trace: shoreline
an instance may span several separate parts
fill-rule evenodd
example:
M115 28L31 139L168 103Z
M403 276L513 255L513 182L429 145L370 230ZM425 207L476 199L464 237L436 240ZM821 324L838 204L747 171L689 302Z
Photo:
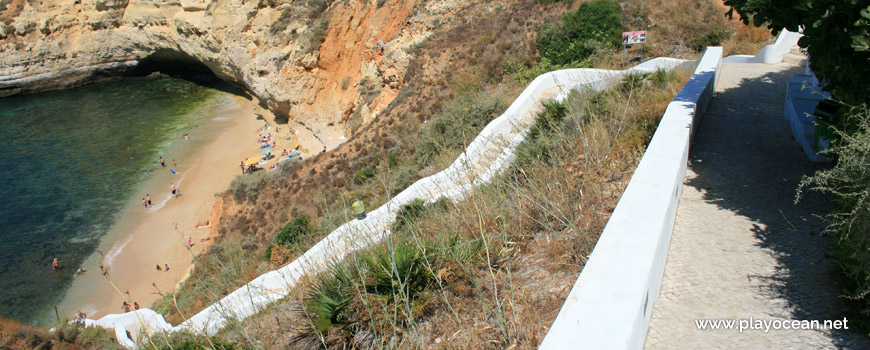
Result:
M89 272L75 278L57 306L62 318L71 318L76 311L83 310L93 320L109 314L122 312L121 305L124 300L136 301L142 309L149 307L164 295L171 293L188 277L193 269L193 259L204 252L216 236L216 222L221 213L221 199L215 195L228 189L232 180L241 173L238 161L259 154L258 135L271 133L278 142L273 154L279 154L286 147L289 151L298 143L304 159L318 153L321 147L317 138L306 129L297 127L293 122L258 133L265 123L276 125L271 112L240 96L229 95L234 101L234 105L206 118L191 133L191 144L181 140L172 150L178 155L166 155L167 169L160 169L145 180L139 190L123 208L117 220L96 249L81 265ZM146 192L152 195L153 208L146 210L141 206L141 198ZM181 197L171 198L168 189L170 182L178 185L182 193ZM172 159L178 160L177 175L169 174ZM212 223L208 228L197 228L196 224L207 220ZM156 271L158 265L169 264L169 271ZM274 157L266 166L266 170L281 157ZM104 276L101 272L104 265L109 273ZM188 238L193 245L187 246Z

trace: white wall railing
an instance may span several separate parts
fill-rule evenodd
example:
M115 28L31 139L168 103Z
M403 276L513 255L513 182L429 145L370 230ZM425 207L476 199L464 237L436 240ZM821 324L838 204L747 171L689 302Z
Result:
M797 32L793 32L783 29L774 44L768 45L763 48L755 55L734 55L723 58L723 63L756 63L775 64L781 62L786 54L795 46L803 35Z
M715 90L722 58L722 47L708 47L690 80L668 106L652 139L575 284L540 347L547 350L566 349L642 349L653 305L659 293L678 202L686 169L689 150L695 129Z

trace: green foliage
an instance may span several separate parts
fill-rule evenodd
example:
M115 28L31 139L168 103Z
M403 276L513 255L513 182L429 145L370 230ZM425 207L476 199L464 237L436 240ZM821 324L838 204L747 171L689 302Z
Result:
M276 244L285 245L289 245L294 244L299 241L300 238L310 234L313 232L314 228L307 215L299 215L286 224L278 234L275 239Z
M319 275L309 289L305 303L305 309L311 320L309 333L320 334L326 333L333 329L340 329L349 323L349 312L348 307L352 298L352 292L354 288L354 281L347 267L341 263L332 266L327 272Z
M563 104L554 100L549 100L542 103L544 110L539 113L533 125L531 126L525 142L517 149L518 161L519 165L527 162L533 159L550 160L550 155L551 145L547 142L539 142L543 136L550 136L562 123L568 111L567 107Z
M677 75L670 71L662 69L658 69L649 75L649 79L654 87L658 89L662 89L669 84L676 82L679 78Z
M309 51L317 51L325 39L328 32L329 24L325 18L321 18L314 27L311 32L310 40Z
M767 0L726 0L725 4L733 8L727 13L730 17L736 10L744 23L759 26L766 25L774 35L783 27L791 31L797 31L803 25L803 35L798 44L806 50L812 58L810 62L813 72L828 84L826 89L839 99L852 105L866 104L870 91L870 85L865 81L870 75L870 37L870 0L796 0L785 5L781 1Z
M839 160L832 169L817 172L814 176L804 178L799 187L796 201L800 200L803 191L810 189L835 195L837 199L837 209L827 216L831 224L827 229L837 235L835 246L839 261L838 270L844 278L843 288L845 296L850 300L852 305L847 312L849 320L854 322L856 328L866 330L870 329L870 112L863 106L858 112L849 117L849 124L856 127L855 132L845 132L838 130L840 141L832 150Z
M644 82L649 75L649 73L637 72L633 72L623 76L621 83L618 88L619 91L624 92L631 91L640 88L644 83Z
M410 244L397 244L392 250L386 247L375 250L363 257L363 262L368 276L365 287L371 293L392 296L402 303L411 302L428 289L434 282L434 277L425 265L423 254L419 248Z
M586 63L577 63L570 65L557 65L552 63L548 57L541 57L539 62L536 64L527 64L512 62L507 62L505 65L505 70L510 77L518 82L525 84L530 82L535 78L545 73L566 68L570 66L586 66Z
M466 146L468 142L480 132L486 124L503 112L506 107L501 96L488 94L484 92L461 94L443 106L437 117L432 120L423 137L416 145L416 155L418 163L424 164L432 161L441 153L458 151Z
M398 167L398 168L391 172L390 176L391 180L391 195L396 195L419 179L416 167L412 164L406 164Z
M581 63L588 64L586 60L600 50L610 47L614 47L620 43L620 34L622 30L620 7L618 3L612 0L596 0L583 3L577 11L564 16L560 24L545 27L540 34L537 43L541 58L546 58L555 65L564 65Z
M148 342L141 347L151 350L200 350L204 349L215 350L240 350L250 348L241 344L229 341L219 337L212 337L208 338L190 333L184 332L175 332L158 336L159 338L154 340L154 344L159 347L154 347Z
M724 28L713 25L706 28L702 28L699 32L704 33L695 37L688 43L689 47L699 52L704 50L708 46L720 46L731 34Z
M369 165L360 169L354 174L353 179L353 183L357 185L361 185L365 183L370 179L374 177L377 173L377 167L373 165Z
M123 349L123 347L118 344L113 331L102 327L88 327L81 330L78 335L77 338L79 342L102 349Z
M252 174L245 174L235 177L231 183L228 191L232 194L235 201L240 203L249 200L256 200L259 194L260 189L286 176L300 165L300 158L297 158L279 163L278 168L273 170L260 170Z
M414 222L423 215L426 209L426 206L422 199L416 198L409 203L403 206L398 213L394 223L392 227L392 231L399 231Z

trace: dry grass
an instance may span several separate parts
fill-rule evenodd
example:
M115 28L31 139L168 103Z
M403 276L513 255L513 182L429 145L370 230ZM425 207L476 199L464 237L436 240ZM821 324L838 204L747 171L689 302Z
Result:
M609 92L573 95L564 104L567 111L564 120L540 132L538 136L520 148L518 161L506 174L457 204L432 204L416 214L399 215L407 220L388 240L339 264L351 278L337 280L333 271L324 272L288 298L224 334L235 339L254 338L265 348L309 348L318 346L334 348L439 348L536 348L555 317L626 184L666 106L688 78L688 74L658 74L642 83L636 81ZM394 266L406 266L407 249L416 249L426 259L418 260L422 270L415 274L394 274L392 294L370 288L372 280L380 274L372 270L371 258L387 256ZM332 299L348 299L328 328L311 307L322 304L311 296L321 291L326 280L345 288ZM402 286L417 286L417 293L402 292ZM313 333L311 325L321 325Z

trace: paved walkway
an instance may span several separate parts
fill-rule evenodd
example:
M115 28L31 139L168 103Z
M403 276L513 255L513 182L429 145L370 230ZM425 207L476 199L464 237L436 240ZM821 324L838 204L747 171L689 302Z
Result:
M785 349L870 348L868 337L847 331L809 330L721 330L698 330L695 319L823 320L844 318L843 307L837 300L837 288L829 273L834 255L824 247L828 237L819 236L824 225L811 214L831 209L827 200L811 195L796 206L793 202L796 187L802 176L820 168L806 160L782 116L785 85L794 73L802 73L803 67L782 63L777 65L753 64L723 64L717 93L701 123L691 151L688 170L679 204L660 296L654 307L646 342L646 349Z

